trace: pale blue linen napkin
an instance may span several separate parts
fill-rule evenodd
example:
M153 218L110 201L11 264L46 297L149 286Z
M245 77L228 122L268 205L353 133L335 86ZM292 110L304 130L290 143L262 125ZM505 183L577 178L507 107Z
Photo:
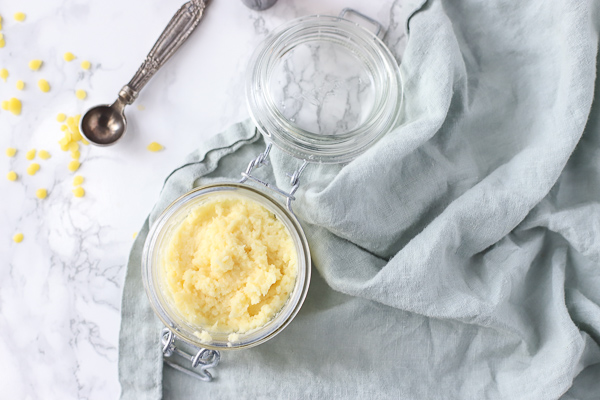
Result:
M402 63L405 97L402 124L359 158L344 166L311 165L304 174L294 207L306 230L316 268L304 307L288 328L273 340L249 350L224 353L212 383L199 382L163 365L159 345L160 324L150 310L140 279L140 254L149 224L140 232L130 256L124 293L119 363L123 399L184 399L200 397L223 399L299 398L482 399L598 399L600 388L600 88L596 81L600 10L598 1L448 1L430 0L410 19L410 37ZM150 224L173 199L196 186L219 180L237 180L250 159L262 151L265 144L249 122L236 125L201 146L169 177L149 220ZM274 150L267 177L286 187L285 172L295 169L294 159Z

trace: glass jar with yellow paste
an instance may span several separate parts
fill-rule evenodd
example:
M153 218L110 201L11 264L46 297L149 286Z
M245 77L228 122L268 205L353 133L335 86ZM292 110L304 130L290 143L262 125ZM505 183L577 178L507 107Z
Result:
M153 224L146 241L142 258L143 281L152 307L166 327L162 334L164 361L183 372L192 375L189 369L171 361L175 352L189 360L200 379L211 380L208 370L218 363L221 351L248 348L265 342L281 332L297 314L307 294L311 269L309 248L303 231L292 210L292 203L301 175L308 163L346 163L359 156L396 125L400 114L402 95L401 75L395 59L381 40L384 32L379 23L353 10L344 9L339 17L325 16L302 17L277 28L255 51L248 70L246 94L250 115L267 143L266 151L253 159L238 183L222 182L197 188L174 201ZM253 170L265 164L273 145L302 161L303 165L291 175L291 190L286 192L254 176ZM376 27L375 33L342 17L352 12Z
M281 203L269 195L251 186L238 183L222 183L201 187L189 192L172 203L154 223L145 245L142 262L144 283L152 305L162 322L180 338L198 347L216 350L246 348L260 344L278 334L296 315L306 295L310 278L310 257L307 241L295 216Z
M256 201L234 195L220 195L200 202L192 208L187 216L173 232L167 243L163 264L167 291L175 308L185 320L194 325L205 327L204 341L210 343L211 339L208 332L239 335L264 326L284 305L293 289L297 274L297 252L288 229L273 213Z

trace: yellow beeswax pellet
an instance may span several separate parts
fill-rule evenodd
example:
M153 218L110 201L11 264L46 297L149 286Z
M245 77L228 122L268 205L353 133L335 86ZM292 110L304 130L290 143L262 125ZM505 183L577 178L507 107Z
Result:
M133 238L134 240L137 236L138 232L134 232L133 234Z
M91 67L91 63L89 61L85 60L81 62L81 65L80 63L82 69L87 70Z
M30 149L32 150L27 151L25 156L27 160L32 160L34 159L36 154L36 150L34 149Z
M31 163L27 168L27 172L29 175L33 175L40 170L40 165L37 163Z
M13 97L8 102L8 110L15 115L20 115L22 108L22 106L20 100Z
M16 155L17 149L15 148L7 148L6 151L6 155L9 157L14 157Z
M83 140L83 136L80 133L79 129L77 127L77 130L73 132L72 133L72 140L75 141L81 141Z
M60 122L64 122L66 119L66 115L63 113L59 113L56 118L57 121Z
M80 152L78 151L72 151L71 154L72 159L78 160L80 157Z
M36 191L36 197L38 197L40 199L45 199L47 196L47 190L43 188L41 188Z
M29 67L32 71L36 71L39 70L43 63L43 61L38 59L34 59L29 62Z
M85 146L89 145L89 141L88 141L84 138L81 139L82 144L87 145Z
M43 79L40 79L38 82L38 86L42 92L49 92L50 90L50 86L47 80Z
M154 152L156 152L162 150L164 147L158 143L156 142L152 142L147 146L147 150Z
M80 162L76 160L71 160L68 165L68 169L72 172L74 172L79 169L80 165Z
M23 90L25 86L25 84L22 80L18 80L16 83L16 88L19 90Z
M77 186L81 185L84 181L84 177L80 175L76 175L73 179L73 186Z
M78 146L77 142L71 142L69 145L69 149L71 152L78 151L79 149L79 144Z
M14 15L14 19L19 22L21 22L25 20L26 16L23 12L16 12Z
M2 21L2 17L0 15L0 31L2 28L2 23L1 25Z
M62 131L66 131L68 130L68 126L64 124L62 126L61 124L61 129Z
M51 156L49 152L45 150L40 150L38 153L38 155L41 159L46 160L50 158Z
M0 78L2 78L5 83L7 79L9 75L9 74L8 70L6 68L2 68L1 70L0 68Z
M78 126L75 131L72 132L72 140L77 141L82 141L83 139L83 137L80 132Z
M11 181L16 181L18 177L18 175L13 171L9 171L7 175L7 179Z
M1 108L4 110L9 110L10 108L10 104L9 106L10 102L6 100L1 102Z
M58 142L61 146L65 146L64 152L68 150L68 146L71 140L70 139L70 133L66 132L65 131L65 136L58 141Z
M73 190L74 196L77 197L83 197L85 194L85 190L80 186L74 189Z
M23 241L24 237L25 236L21 233L18 233L13 236L13 241L17 243L19 243Z
M70 52L66 52L63 56L64 60L68 62L69 62L75 59L76 58L74 54Z
M81 100L84 100L87 96L87 95L86 91L82 89L78 89L77 91L76 89L76 97Z
M5 40L4 35L0 33L0 48L1 48L5 47L6 43ZM1 30L1 25L0 28Z

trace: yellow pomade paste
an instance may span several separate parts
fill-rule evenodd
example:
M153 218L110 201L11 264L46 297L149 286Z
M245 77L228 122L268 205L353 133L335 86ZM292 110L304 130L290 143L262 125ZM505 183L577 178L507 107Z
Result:
M285 225L263 206L252 200L235 197L220 196L194 207L181 224L175 228L168 244L164 259L166 286L175 307L186 320L209 331L227 333L236 332L243 333L263 326L277 314L285 304L293 289L297 274L297 253L291 236Z

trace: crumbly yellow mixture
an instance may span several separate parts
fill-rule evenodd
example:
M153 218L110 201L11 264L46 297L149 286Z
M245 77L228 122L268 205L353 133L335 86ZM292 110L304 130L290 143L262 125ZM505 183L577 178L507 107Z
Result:
M165 286L175 307L186 320L211 332L243 333L263 326L281 310L292 292L297 274L297 253L289 232L282 222L263 206L253 200L230 196L219 196L195 207L186 218L174 231L169 241L164 257Z

